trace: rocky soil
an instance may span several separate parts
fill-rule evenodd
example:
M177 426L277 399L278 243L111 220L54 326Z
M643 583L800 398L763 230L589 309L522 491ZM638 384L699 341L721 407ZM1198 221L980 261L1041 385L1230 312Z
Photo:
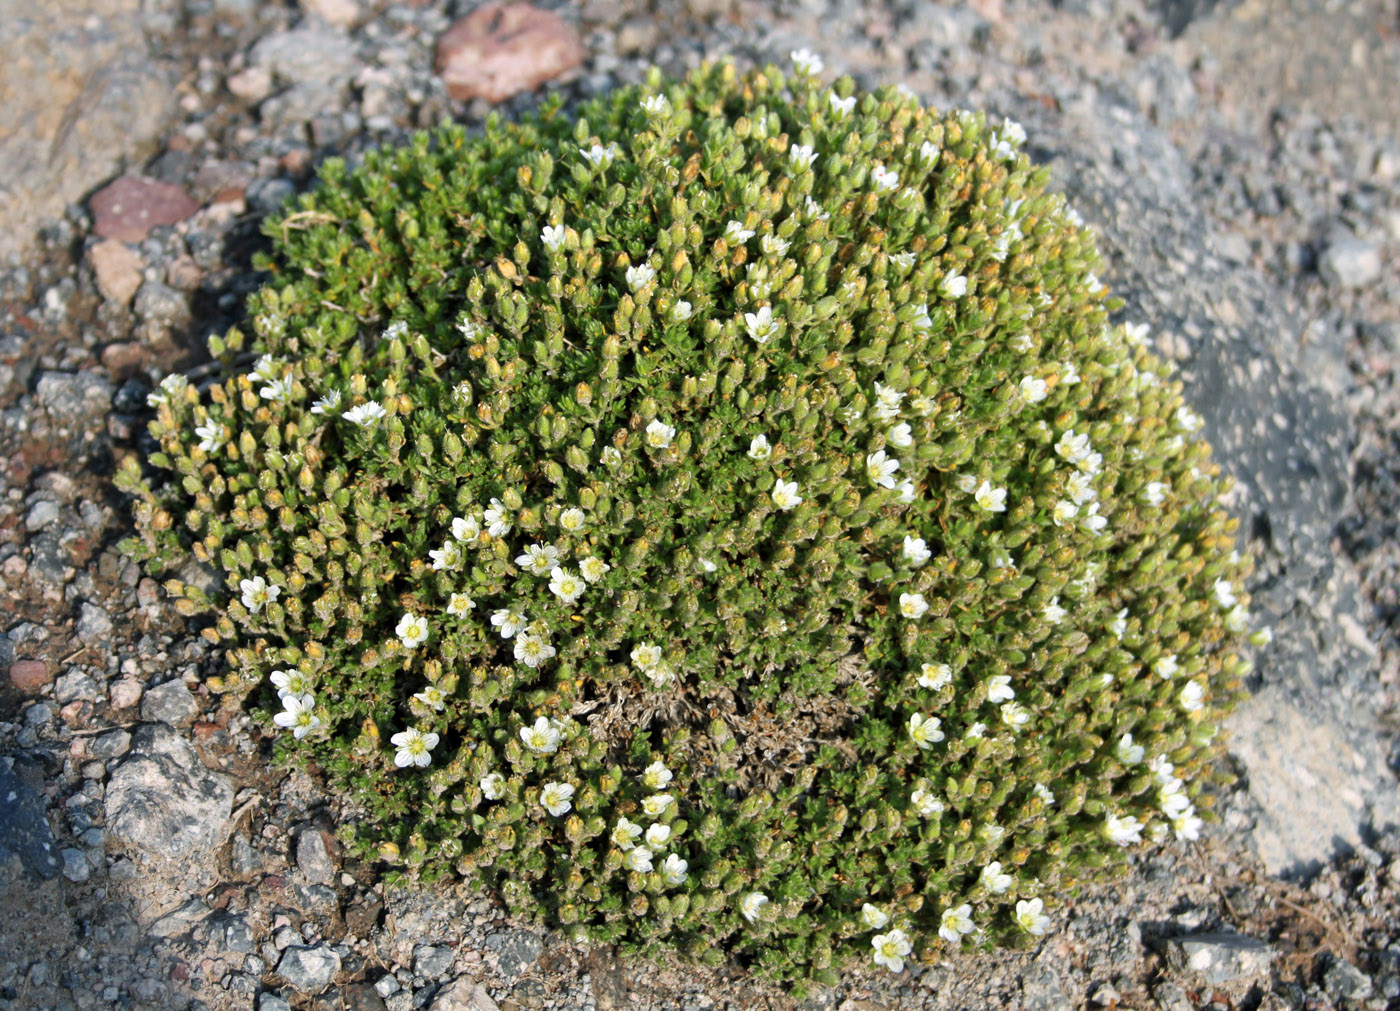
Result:
M761 1008L866 1011L901 1008L1400 1009L1400 828L1396 708L1400 682L1400 11L1383 0L981 0L964 4L901 0L595 0L476 20L439 43L477 4L463 0L61 0L0 3L0 634L0 1011L79 1008L430 1011ZM199 368L202 339L238 320L264 215L312 182L315 164L332 154L350 157L453 115L469 125L532 108L546 88L575 99L639 79L650 63L677 75L707 56L783 61L799 46L824 54L829 75L851 73L865 86L902 80L930 101L1015 115L1104 244L1111 285L1185 375L1223 466L1237 477L1242 537L1260 558L1253 605L1274 623L1275 643L1259 656L1253 697L1233 722L1230 764L1240 781L1216 799L1221 818L1198 843L1141 853L1124 879L1058 905L1053 933L1033 952L962 955L895 976L858 969L802 1002L731 967L715 971L579 948L533 924L511 921L488 893L386 887L335 845L341 810L310 771L272 767L259 730L205 687L221 660L115 546L130 519L108 476L122 456L143 453L145 393L166 372Z

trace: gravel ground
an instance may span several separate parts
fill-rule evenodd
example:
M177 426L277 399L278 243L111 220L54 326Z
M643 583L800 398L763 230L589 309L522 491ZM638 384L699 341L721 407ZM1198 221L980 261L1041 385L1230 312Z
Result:
M223 1009L793 1009L792 995L729 968L713 971L580 949L533 925L511 921L491 897L468 890L385 890L371 868L341 858L334 839L342 812L309 771L269 768L269 742L204 686L221 661L116 549L129 515L107 479L121 456L143 452L144 393L166 371L197 367L202 338L237 321L242 296L258 284L250 265L262 216L309 183L318 160L396 142L448 115L479 125L492 106L451 99L432 71L434 41L470 4L354 1L156 0L141 5L140 24L171 70L173 122L152 149L125 151L127 169L181 189L197 210L128 242L95 234L109 217L98 200L74 205L0 274L0 634L0 859L0 1011L83 1008ZM595 0L556 7L581 33L585 62L550 85L574 99L637 80L652 62L677 75L708 55L778 61L801 45L825 54L828 74L851 73L866 86L901 79L931 101L1011 112L1053 131L1079 113L1119 110L1100 138L1127 167L1148 129L1164 135L1217 255L1262 294L1234 311L1266 335L1268 353L1331 405L1350 460L1334 459L1346 492L1324 508L1325 583L1356 599L1336 619L1349 651L1348 705L1381 713L1356 772L1376 785L1400 765L1394 730L1400 680L1400 271L1400 15L1377 1L997 0L941 5L908 0L777 2ZM1060 904L1054 933L1034 952L962 955L896 976L856 971L799 1006L856 1011L901 1008L1400 1009L1400 830L1381 820L1303 873L1281 874L1263 847L1256 771L1243 766L1241 786L1218 797L1219 820L1198 843L1140 855L1123 879ZM1255 517L1246 534L1265 553L1278 535ZM533 106L537 93L498 105L506 116ZM1297 575L1276 563L1264 573L1283 588ZM1329 784L1298 782L1298 793L1327 793Z

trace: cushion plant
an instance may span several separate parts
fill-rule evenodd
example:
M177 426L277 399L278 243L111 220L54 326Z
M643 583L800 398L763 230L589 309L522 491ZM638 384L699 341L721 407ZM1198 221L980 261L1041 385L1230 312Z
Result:
M824 86L815 59L798 53L795 73L707 65L682 83L623 88L565 115L557 100L515 125L492 118L478 137L450 125L402 150L371 152L356 171L328 160L318 188L269 223L268 282L248 300L249 328L209 340L226 376L205 391L172 376L154 392L152 471L125 462L139 529L125 550L168 576L194 559L223 572L218 593L168 578L182 612L210 614L204 636L226 648L230 672L210 686L251 703L286 755L312 760L344 794L347 844L424 882L455 874L485 882L512 908L587 940L648 950L662 943L714 963L726 952L776 978L829 980L852 958L897 970L959 944L1022 943L1048 929L1057 896L1120 865L1131 843L1198 834L1219 719L1239 693L1247 562L1232 551L1234 526L1218 502L1225 487L1168 367L1144 346L1145 327L1112 324L1092 235L1020 150L1022 130L969 112L935 113L898 87L860 95L848 79Z

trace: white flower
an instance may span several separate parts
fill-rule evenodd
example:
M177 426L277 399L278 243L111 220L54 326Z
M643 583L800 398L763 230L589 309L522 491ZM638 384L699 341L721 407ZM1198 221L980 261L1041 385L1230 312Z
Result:
M1259 629L1252 633L1249 637L1249 641L1255 648L1262 648L1268 646L1273 640L1272 628L1266 626Z
M917 619L929 610L929 605L921 593L901 593L899 599L899 611L902 616L911 619Z
M1070 475L1066 482L1066 489L1075 505L1083 506L1097 497L1097 493L1092 486L1092 475L1077 471Z
M620 151L615 143L611 143L605 148L597 143L586 149L580 147L580 153L584 159L596 167L608 167Z
M479 786L485 799L490 800L498 800L504 795L505 780L500 772L491 772L479 780Z
M985 680L988 702L995 704L1011 701L1015 698L1015 691L1010 685L1011 675L992 675Z
M779 257L784 256L790 247L790 242L778 236L770 234L762 237L760 241L760 249L765 254Z
M1107 526L1108 518L1099 514L1100 502L1091 502L1084 510L1079 518L1080 524L1090 532L1096 534L1101 532Z
M586 526L586 515L582 509L572 507L562 511L559 517L559 527L566 532L579 532Z
M751 239L756 234L753 230L745 228L742 222L735 220L731 220L727 222L723 236L726 242L732 245L742 245Z
M1172 827L1176 838L1184 840L1197 840L1204 825L1203 820L1193 812L1171 819Z
M980 883L990 894L1003 894L1010 889L1013 882L1012 876L1003 872L1001 863L997 860L985 866L980 875Z
M1047 622L1051 624L1058 624L1066 617L1067 613L1066 609L1059 605L1059 599L1056 595L1046 604L1042 610L1042 615Z
M1204 423L1202 417L1188 407L1182 406L1175 412L1174 419L1176 426L1182 431L1188 433L1194 433L1200 430Z
M851 96L843 98L832 92L828 92L828 98L834 118L842 119L851 114L856 104L856 96Z
M1019 389L1021 396L1029 403L1035 403L1045 400L1048 395L1048 384L1042 379L1028 375L1019 382Z
M426 617L415 615L411 613L404 613L396 627L396 633L405 649L413 649L427 640L429 633L429 625Z
M918 157L920 162L927 167L932 167L938 158L940 153L940 147L930 141L925 141L921 143Z
M670 104L666 96L658 94L644 97L640 103L642 110L650 117L658 117L664 115L670 108Z
M670 794L659 793L643 799L642 804L642 810L649 818L661 818L673 802L673 798Z
M1135 816L1121 816L1110 814L1106 815L1103 831L1106 837L1111 841L1120 846L1125 846L1141 842L1141 835L1143 826Z
M636 292L654 279L655 275L654 269L648 265L643 264L629 267L625 273L626 283L631 291Z
M674 670L670 664L664 660L644 672L648 678L655 686L660 687L671 682L674 678L675 674Z
M292 397L295 380L290 376L273 378L260 391L260 398L276 402L283 402L288 400Z
M276 601L281 592L281 588L275 585L268 584L262 576L256 576L251 579L240 580L241 599L244 606L252 613L258 613L265 605Z
M798 493L798 485L796 481L787 482L777 480L771 493L771 497L773 504L783 511L789 511L802 503L803 499Z
M662 823L657 823L650 826L645 833L645 838L648 846L659 850L670 838L672 830L669 825Z
M1184 786L1179 779L1173 782L1159 789L1158 800L1160 808L1169 819L1173 819L1184 816L1195 811L1189 797L1184 791Z
M624 866L630 871L641 873L648 873L652 871L652 851L644 846L636 846L626 851L623 861Z
M789 160L796 171L801 171L811 167L818 157L811 145L793 145L789 151Z
M740 909L743 916L750 922L756 921L762 913L763 909L769 905L769 898L761 892L749 892L741 901Z
M1249 610L1243 604L1238 604L1228 610L1223 619L1223 624L1227 631L1238 634L1243 633L1248 625L1250 618Z
M915 500L916 494L916 489L912 480L904 480L896 485L895 489L898 494L898 501L902 504L911 504Z
M673 887L681 885L687 880L688 862L674 853L668 855L662 863L660 869L663 880L667 885Z
M1125 733L1119 740L1116 749L1117 758L1125 765L1134 765L1143 761L1145 750L1141 744L1135 743L1132 733Z
M1018 730L1026 725L1030 719L1030 713L1015 702L1004 703L1000 708L1002 722L1014 730Z
M188 379L183 374L170 374L161 380L156 389L151 391L146 398L147 405L153 407L169 402L172 398L176 399L183 398L185 391L189 385Z
M612 843L620 849L626 851L632 849L643 833L642 827L630 821L625 817L621 817L610 836Z
M748 457L756 461L764 461L771 457L772 449L765 434L759 434L752 439L747 453Z
M875 393L875 414L881 421L886 422L894 420L899 414L902 403L906 396L905 392L881 384L877 381L874 385Z
M958 475L955 479L955 486L962 492L966 494L973 494L978 490L979 484L978 478L974 475L965 473Z
M457 323L457 329L466 340L474 342L480 339L484 333L483 328L478 325L468 317L464 317Z
M656 760L643 771L643 784L653 790L660 790L672 781L673 776L669 769L660 760Z
M913 439L911 427L908 423L901 423L890 428L887 432L887 441L892 445L898 448L910 448L913 444Z
M321 721L313 713L314 701L311 695L289 695L283 697L284 710L274 716L274 723L279 726L293 730L294 738L300 740L321 725Z
M228 427L211 419L195 428L195 433L199 438L198 448L207 453L212 453L219 449L226 441L229 435Z
M979 722L975 722L966 729L964 736L967 739L984 739L987 728L986 724Z
M1152 672L1163 679L1169 679L1179 672L1180 666L1176 654L1169 654L1156 659L1151 666Z
M982 481L975 492L974 497L977 505L984 510L990 512L1002 512L1006 511L1005 503L1007 492L1005 488L993 488L988 481Z
M937 717L925 717L921 714L915 713L910 716L908 723L908 733L911 740L922 750L929 750L933 744L944 740L945 736L940 728L941 720Z
M1179 782L1174 775L1174 765L1163 756L1159 755L1149 761L1148 768L1159 786L1164 786L1173 782Z
M939 286L940 293L949 298L961 298L966 294L969 281L954 268L949 270L941 280Z
M576 602L586 589L587 584L582 577L562 567L555 567L551 571L550 591L558 597L565 603L570 604Z
M493 613L490 618L490 623L498 629L502 638L511 638L528 623L522 611L516 608L502 608Z
M891 254L889 258L891 263L899 270L905 272L913 268L916 262L916 255L911 251L906 251L894 254Z
M789 56L793 62L795 71L798 75L813 76L820 74L824 67L824 62L820 56L804 48L792 51Z
M1162 482L1149 482L1142 491L1142 497L1148 505L1155 508L1162 505L1170 486Z
M1150 328L1147 324L1135 323L1123 323L1122 328L1123 337L1128 346L1141 347L1147 344Z
M1036 936L1043 936L1049 928L1051 922L1049 917L1043 913L1043 900L1039 898L1034 898L1029 900L1021 900L1017 902L1015 909L1015 921L1020 928L1029 934Z
M1218 606L1222 609L1227 610L1235 606L1238 602L1232 585L1227 579L1219 579L1214 584L1212 590L1212 596Z
M566 235L566 231L563 225L547 225L542 228L541 235L541 241L546 248L552 251L557 251L564 246Z
M914 311L914 315L911 322L916 329L922 333L926 333L931 329L933 324L926 301L916 304Z
M871 170L871 176L876 192L887 192L898 187L900 178L896 172L886 169L883 164L876 163Z
M1078 463L1086 459L1092 451L1087 433L1076 433L1074 429L1070 428L1063 433L1054 448L1056 453L1064 459L1071 463Z
M252 378L262 382L269 382L280 374L281 368L281 363L273 358L270 354L263 354L255 362L250 374Z
M488 533L493 537L501 538L507 535L512 528L512 524L508 508L497 498L492 498L488 507L484 512L484 519L488 526Z
M658 646L643 642L636 645L632 650L630 655L635 666L642 671L650 670L662 660L662 649Z
M297 668L285 670L275 670L270 673L270 680L278 690L279 698L285 699L289 695L295 696L310 695L312 690L311 679Z
M763 306L755 313L744 313L746 328L749 336L757 343L764 344L779 331L778 324L774 321L771 307Z
M411 765L418 767L427 767L431 762L430 750L439 742L439 737L435 732L424 733L415 728L409 728L390 737L390 741L397 749L394 760L397 767L402 768Z
M436 685L429 685L422 691L415 694L413 698L436 711L440 711L445 708L446 697L442 689Z
M360 427L365 428L373 427L388 414L385 408L376 401L368 401L342 413L342 418Z
M880 929L888 923L890 917L884 911L870 903L863 903L859 919L866 929Z
M903 546L902 550L904 558L909 562L912 567L919 568L931 559L931 552L922 538L917 538L906 535L903 540Z
M874 949L874 964L888 968L891 972L900 973L904 967L904 958L912 952L912 945L906 934L897 928L886 934L875 935L872 939L872 945Z
M713 562L705 558L701 558L697 560L697 566L703 571L707 573L712 573L717 571L718 566Z
M614 446L608 446L603 448L600 454L600 460L605 466L614 467L620 464L622 459L620 451Z
M611 568L609 564L594 556L588 556L579 561L580 574L590 583L595 583L602 579Z
M459 541L464 542L476 541L480 535L480 524L477 518L469 516L467 517L456 517L452 520L451 527L452 536Z
M918 681L919 686L932 690L940 690L950 684L952 679L952 670L948 664L923 663L921 667L921 671Z
M541 805L551 816L560 817L572 809L571 799L574 793L574 787L568 783L548 782L541 788L539 799Z
M1194 680L1187 683L1179 694L1178 699L1182 709L1188 712L1196 712L1203 708L1204 702L1204 688L1199 682Z
M958 943L965 934L972 933L975 928L971 918L971 904L964 904L945 910L942 915L940 921L939 936L952 943Z
M881 487L893 489L895 482L894 475L900 465L898 460L888 458L884 450L879 450L874 453L868 454L866 458L867 474L872 483Z
M1037 782L1033 785L1032 789L1038 798L1048 807L1055 805L1055 797L1052 791L1042 783Z
M1051 516L1052 520L1056 526L1062 526L1076 516L1078 512L1078 506L1072 501L1061 499L1056 502L1052 509Z
M433 570L438 571L457 569L462 563L462 553L457 540L449 540L444 542L440 548L431 550L429 552Z
M546 717L540 716L533 726L521 727L519 737L527 748L535 753L549 754L557 751L562 738L561 732L555 723Z
M689 319L692 314L692 305L689 301L683 300L677 300L673 306L671 312L672 319L677 322L681 322Z
M829 220L829 214L810 196L805 196L804 212L807 217L816 220Z
M513 651L515 658L532 668L537 668L546 661L556 655L556 649L541 636L528 634L523 634L516 638Z
M676 433L676 429L659 420L653 420L647 426L645 433L647 444L653 448L662 449L669 447Z
M912 792L910 800L913 808L921 817L931 817L943 813L946 808L943 802L930 792L922 787L916 789Z
M336 412L342 400L342 392L337 389L331 389L323 396L314 402L310 409L310 413L317 415L322 415Z

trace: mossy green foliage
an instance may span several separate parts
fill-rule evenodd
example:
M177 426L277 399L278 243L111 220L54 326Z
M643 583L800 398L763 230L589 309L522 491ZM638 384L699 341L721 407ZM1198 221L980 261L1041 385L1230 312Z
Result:
M166 583L186 613L211 612L206 636L228 647L231 674L215 687L249 699L288 751L315 759L360 813L344 838L423 881L457 873L482 879L513 907L588 939L649 948L661 941L713 962L727 951L781 979L828 979L849 957L869 962L875 923L907 935L919 960L950 943L1018 943L1046 925L1014 914L1017 900L1055 897L1115 866L1136 835L1194 834L1218 719L1239 692L1243 577L1216 470L1166 366L1108 318L1093 239L1017 147L1017 130L969 113L937 114L896 88L868 94L771 69L742 76L727 65L703 68L685 83L622 89L565 117L555 103L517 125L491 120L480 138L452 125L349 170L328 161L319 188L268 226L271 280L249 302L252 330L211 340L228 378L202 393L173 378L156 393L159 485L128 464L139 530L126 549L160 572L196 559L222 569L227 589L209 596L175 578ZM273 671L301 675L302 738L274 726ZM428 752L389 741L408 729L438 736ZM669 827L634 840L618 822Z

